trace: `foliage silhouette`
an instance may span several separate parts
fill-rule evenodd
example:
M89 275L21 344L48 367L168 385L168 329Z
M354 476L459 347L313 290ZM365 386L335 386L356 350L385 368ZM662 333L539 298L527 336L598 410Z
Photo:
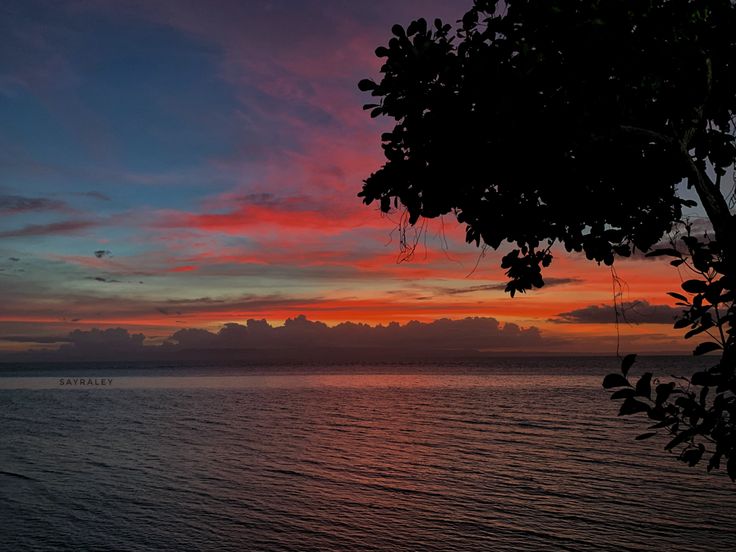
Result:
M675 327L691 327L685 337L711 333L714 340L697 346L695 355L720 349L722 358L712 369L686 379L683 386L656 380L646 373L632 385L627 374L634 357L625 358L621 373L604 380L614 399L622 399L621 415L645 412L674 436L667 449L681 448L680 459L694 466L707 451L710 455L709 470L727 458L729 476L736 478L736 380L734 376L734 279L736 275L736 227L720 183L736 159L734 116L736 105L736 10L733 0L624 0L617 2L583 0L509 1L476 0L453 33L451 25L418 19L405 28L395 24L389 44L375 51L384 61L380 83L366 78L357 85L377 100L364 106L372 115L394 118L395 128L380 136L387 163L368 177L359 195L367 205L377 200L383 213L403 205L407 224L452 213L466 228L467 241L496 249L507 243L511 249L501 260L509 279L506 289L511 295L544 285L542 270L552 262L552 245L560 243L569 251L584 252L588 259L611 265L616 256L630 256L634 250L651 251L667 233L673 235L670 247L653 251L654 255L674 255L673 265L690 267L699 276L682 284L687 295L671 294L685 310ZM683 181L696 192L714 230L700 241L690 231L682 237L675 234L682 225L682 208L696 203L677 194Z

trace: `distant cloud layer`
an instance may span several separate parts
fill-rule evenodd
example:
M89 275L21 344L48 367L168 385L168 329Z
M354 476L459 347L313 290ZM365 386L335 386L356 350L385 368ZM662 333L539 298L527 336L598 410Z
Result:
M45 224L35 224L27 225L17 229L0 232L0 238L10 238L39 236L74 233L79 231L88 229L97 225L95 221L77 220L69 220L60 222Z
M652 305L643 300L623 303L619 308L618 321L638 324L642 323L657 324L672 324L677 316L682 313L682 309L663 305ZM592 305L559 314L550 321L558 323L593 324L603 324L616 323L617 319L615 308L611 305Z
M396 323L374 326L347 322L330 327L323 323L310 321L302 315L286 321L283 326L273 327L264 320L249 320L246 325L228 324L216 333L200 330L188 329L177 331L168 341L166 346L181 349L205 347L223 348L326 347L344 348L349 347L368 347L406 349L438 349L471 350L496 349L514 350L541 344L541 335L537 328L524 329L510 323L503 325L493 318L467 318L460 320L441 319L430 323L413 322L403 325Z
M330 360L339 352L363 351L384 352L390 357L420 357L438 353L460 355L481 352L520 352L539 350L544 340L536 327L523 328L511 323L502 324L493 318L467 318L460 320L441 319L430 323L412 322L402 325L396 323L374 326L347 322L331 327L321 322L314 322L301 315L286 321L283 326L273 326L264 320L248 320L246 324L228 323L217 332L193 328L180 330L171 335L160 345L144 345L145 337L142 333L132 334L123 328L76 330L66 336L48 337L37 343L61 343L57 351L31 351L26 355L50 357L55 360L70 358L83 358L87 360L98 360L132 358L161 358L169 355L178 358L198 357L197 351L215 355L219 352L247 352L244 357L258 359L265 353L269 358L287 351L296 358L303 354L314 357L314 352L319 351L320 359ZM27 337L4 337L7 341L28 342Z
M70 333L67 338L69 344L62 347L60 351L63 352L69 351L89 354L91 358L98 354L103 352L107 355L118 353L140 352L143 348L143 344L145 337L143 334L130 334L127 330L120 328L101 330L96 328L88 331L76 330Z

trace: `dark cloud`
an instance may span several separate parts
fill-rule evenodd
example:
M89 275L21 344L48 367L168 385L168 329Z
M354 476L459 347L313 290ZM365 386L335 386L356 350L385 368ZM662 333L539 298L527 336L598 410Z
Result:
M66 343L70 342L69 336L33 336L11 335L0 336L0 341L19 343L51 344L56 343Z
M68 234L96 226L97 222L86 220L74 221L70 220L55 223L45 224L38 224L27 225L21 228L0 232L0 238L27 237L40 236L58 234Z
M478 292L502 290L505 288L505 284L486 284L482 285L477 285L464 288L434 288L435 295L460 295ZM427 299L430 297L423 297L422 299Z
M582 279L571 277L565 278L548 277L544 278L545 286L546 287L560 286L565 285L579 283L583 281Z
M172 310L162 307L157 307L156 310L160 313L166 316L173 315L171 316L176 315L180 316L182 315L182 311Z
M19 262L21 259L17 257L9 257L8 260L10 260L12 262Z
M114 358L118 355L128 356L142 353L144 348L143 343L145 338L144 334L131 334L124 328L113 328L102 330L96 328L88 331L78 330L72 331L66 338L67 344L63 345L57 352L62 356L69 354L76 355L78 354L90 359L101 358Z
M229 323L216 333L195 329L180 330L172 335L167 346L180 349L197 348L204 346L215 348L252 348L256 349L281 348L369 348L405 350L418 352L429 349L465 351L476 350L517 350L540 345L542 340L538 328L524 328L508 323L503 325L493 318L467 318L460 320L442 319L428 323L413 321L403 325L396 323L374 326L360 323L346 322L331 327L321 322L314 322L301 315L287 320L283 326L272 326L264 320L248 320L245 325Z
M505 283L477 285L464 288L434 288L435 295L456 295L487 291L504 291L507 284ZM544 279L545 287L559 286L581 282L581 280L576 278L557 278L551 277Z
M65 211L69 210L67 204L63 201L39 197L27 197L15 195L0 195L0 213L5 214L25 213L35 211Z
M162 345L144 345L145 335L131 334L124 328L76 330L63 337L5 337L6 341L37 343L63 343L56 351L30 351L20 354L26 357L53 360L74 359L97 360L128 359L179 359L216 358L220 355L234 355L249 360L286 358L296 360L307 358L326 361L351 359L355 361L379 357L385 359L428 358L473 355L495 352L519 352L540 351L552 342L543 339L537 327L523 328L511 323L502 324L493 318L467 318L459 320L442 319L427 323L413 321L403 325L396 323L375 326L359 323L347 322L331 327L321 322L311 321L302 315L286 320L283 326L272 326L265 320L248 320L245 324L229 323L216 332L195 328L181 329L165 339Z
M170 337L169 345L176 348L187 349L212 348L218 346L218 334L202 329L187 328L177 331Z
M660 324L672 324L677 316L682 313L682 309L664 305L651 305L647 301L640 300L623 303L619 308L619 322L625 322L637 324L643 323ZM583 308L561 313L549 321L559 323L606 324L616 322L616 312L613 305L591 305Z
M120 283L120 280L112 279L101 277L95 277L89 276L84 279L91 280L93 280L98 282L109 283Z

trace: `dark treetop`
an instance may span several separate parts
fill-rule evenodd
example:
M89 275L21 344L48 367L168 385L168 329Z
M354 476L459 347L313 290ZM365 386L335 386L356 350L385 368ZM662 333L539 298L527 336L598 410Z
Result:
M384 115L397 121L392 131L381 136L387 162L366 180L360 196L369 204L379 200L382 212L403 205L407 223L452 213L467 227L467 241L497 248L507 240L513 246L501 263L510 279L506 289L512 294L544 285L540 270L551 262L551 246L558 241L569 251L584 251L588 259L611 264L615 255L629 256L634 248L647 252L670 231L670 246L648 254L668 256L696 277L682 283L684 294L670 293L684 310L674 327L688 329L685 338L710 338L695 347L694 354L721 351L720 360L709 369L675 381L655 378L648 371L633 381L629 373L636 355L627 355L619 373L608 375L602 384L622 403L619 415L646 413L654 429L671 434L666 450L679 450L679 459L695 466L707 454L709 471L720 467L724 459L731 479L736 479L736 229L720 180L735 160L736 62L736 3L732 0L508 0L503 4L488 0L477 0L455 31L438 19L431 27L421 18L405 28L395 24L388 47L379 47L375 54L386 59L379 84L365 78L358 85L379 101L365 106L374 117ZM677 196L677 185L683 181L696 192L713 228L701 240L687 223L682 235L681 208L695 204ZM643 440L657 434L650 431L637 437Z
M584 251L588 258L611 265L615 255L629 256L633 248L648 251L681 217L681 207L689 203L676 195L676 185L684 179L696 189L718 233L731 226L727 204L705 169L710 164L719 178L734 160L732 115L736 106L736 11L732 1L536 1L510 0L504 4L481 0L464 16L456 33L438 19L431 26L420 18L405 29L396 24L387 47L379 47L375 54L385 59L380 83L365 79L358 85L378 99L367 106L373 116L385 115L397 120L393 130L381 136L387 162L367 179L360 195L367 204L379 200L382 212L403 204L410 223L451 213L467 226L467 241L498 248L506 239L516 247L502 260L511 280L507 289L511 293L542 286L541 268L551 261L549 247L557 240L569 251Z

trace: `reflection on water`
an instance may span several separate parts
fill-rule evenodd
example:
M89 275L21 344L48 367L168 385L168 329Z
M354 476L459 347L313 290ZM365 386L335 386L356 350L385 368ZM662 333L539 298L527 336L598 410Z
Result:
M4 377L0 397L2 447L0 453L0 536L7 550L105 549L166 550L730 550L736 545L736 495L729 480L683 467L660 449L665 442L634 442L640 423L615 418L616 405L606 399L598 376L534 374L322 374L142 376L113 374L111 387L58 389L58 376L11 383Z

